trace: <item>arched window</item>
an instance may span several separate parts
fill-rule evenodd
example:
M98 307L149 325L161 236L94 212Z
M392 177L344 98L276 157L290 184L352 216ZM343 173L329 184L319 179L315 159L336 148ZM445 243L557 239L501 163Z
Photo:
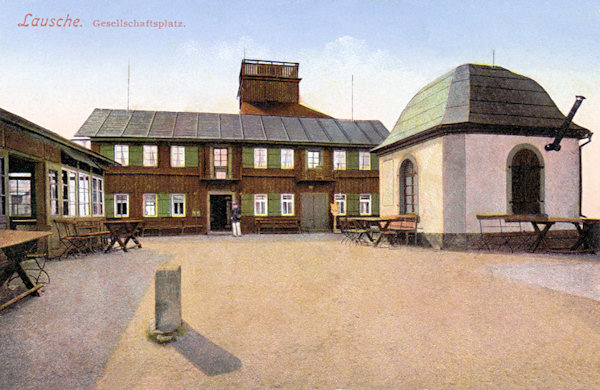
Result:
M402 162L400 169L400 213L417 213L417 193L418 195L417 186L417 173L415 168L413 162L407 159Z
M536 153L530 149L524 148L515 153L512 159L510 167L511 177L511 202L513 214L539 214L543 211L541 205L542 199L542 191L541 187L542 183L542 171L543 167Z

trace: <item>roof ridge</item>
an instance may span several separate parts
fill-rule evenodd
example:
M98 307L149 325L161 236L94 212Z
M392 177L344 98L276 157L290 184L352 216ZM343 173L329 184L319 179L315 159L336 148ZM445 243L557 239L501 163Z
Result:
M266 133L263 120L262 115L259 116L259 117L262 131L264 136L265 140L268 138L266 134Z
M376 141L369 137L367 138L373 142L382 142L385 138L388 135L384 136L382 135L374 124L370 122L367 122L366 124L371 127L381 140L382 141ZM361 123L363 123L365 122L355 121L356 122L356 126L360 129L366 134L367 134L363 128L362 129Z
M338 122L340 121L337 119L333 118L334 122L338 128L344 136L348 142L351 142L351 139L340 124Z
M221 114L219 114L217 115L218 121L218 127L219 139L222 139L222 129L221 118Z
M290 141L292 140L290 136L283 120L282 117L280 117L278 118L280 122L284 132L286 136L288 141Z
M365 137L368 140L372 143L376 142L375 140L370 137L369 136L358 124L355 124L356 126ZM351 122L354 123L353 119Z
M296 117L295 119L300 123L301 128L305 135L307 140L308 140L311 142L315 142L307 131L300 117Z
M120 135L123 136L129 124L130 123L133 116L133 111L135 110L132 110L132 111L129 115L127 122L123 128ZM129 113L129 110L126 111Z
M152 117L149 123L146 136L148 137L150 136L150 132L156 116L156 112L155 110L152 114Z
M108 119L108 118L111 114L113 110L109 109L107 109L108 113L102 122L102 123L98 128L94 136L98 135L97 134L104 125ZM104 109L99 109L102 110Z
M174 138L175 138L175 130L177 122L178 116L179 113L175 112L175 119L173 125L173 127L171 133L171 137Z
M314 118L316 119L319 126L325 135L327 139L331 142L333 142L333 140L330 136L326 130L320 122L320 119L330 119L328 118ZM334 120L335 122L335 119Z

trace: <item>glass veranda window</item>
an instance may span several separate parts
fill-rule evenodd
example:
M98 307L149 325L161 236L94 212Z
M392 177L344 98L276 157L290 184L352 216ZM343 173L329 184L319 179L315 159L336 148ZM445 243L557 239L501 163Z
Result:
M92 177L92 216L102 216L104 212L103 207L104 203L103 184L103 179L98 177Z
M32 216L32 175L28 172L16 172L9 174L9 190L10 212L11 216Z
M58 171L54 170L49 170L49 192L50 210L51 216L55 216L59 214L59 199L58 194L59 196L58 179Z
M79 216L89 216L90 210L90 204L89 183L89 176L83 173L79 173Z

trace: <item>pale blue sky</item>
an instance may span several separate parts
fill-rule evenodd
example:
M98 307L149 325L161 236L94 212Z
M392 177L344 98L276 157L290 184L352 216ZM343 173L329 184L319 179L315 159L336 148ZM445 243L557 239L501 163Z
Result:
M492 63L492 50L496 50L496 64L533 78L547 90L563 112L568 112L577 94L587 96L574 121L594 131L600 131L600 79L597 74L600 63L600 1L419 1L415 0L325 1L118 1L0 1L0 106L68 137L72 136L94 108L126 108L127 62L131 62L131 108L148 109L237 112L236 95L240 61L246 49L246 57L300 62L301 94L304 103L336 117L346 118L351 116L350 79L354 75L354 118L381 120L390 130L409 99L429 81L465 62ZM177 29L94 28L93 20L113 20L118 18L129 20L180 20L187 27ZM84 28L26 28L17 26L28 12L40 17L80 17ZM597 181L591 175L599 160L600 144L598 140L584 150L585 182Z

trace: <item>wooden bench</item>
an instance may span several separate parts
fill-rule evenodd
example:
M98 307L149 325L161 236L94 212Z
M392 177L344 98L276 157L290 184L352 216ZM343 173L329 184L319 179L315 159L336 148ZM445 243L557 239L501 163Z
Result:
M476 217L480 226L480 249L484 247L491 251L495 247L498 249L505 247L509 248L512 252L516 249L521 248L528 243L534 233L523 229L522 221L516 220L506 220L512 216L505 214L501 214L485 213L483 214L477 214Z
M418 214L403 214L401 215L396 215L385 217L392 220L386 225L384 223L380 228L380 233L385 237L391 245L394 245L401 242L403 237L405 244L409 244L411 237L415 246L417 242L417 236Z
M269 231L273 233L291 233L289 232L300 233L301 231L301 227L299 218L294 217L258 217L254 219L258 234L260 234L266 231Z
M65 257L72 253L76 253L80 254L88 252L92 252L102 247L111 233L104 227L104 220L100 218L58 218L54 220L57 230L60 244L66 248L60 257Z
M141 229L142 236L145 236L149 232L154 232L158 235L161 235L169 233L176 234L181 234L192 231L196 233L201 232L204 227L201 218L185 219L187 218L175 218L172 217L168 218L162 219L146 218Z

